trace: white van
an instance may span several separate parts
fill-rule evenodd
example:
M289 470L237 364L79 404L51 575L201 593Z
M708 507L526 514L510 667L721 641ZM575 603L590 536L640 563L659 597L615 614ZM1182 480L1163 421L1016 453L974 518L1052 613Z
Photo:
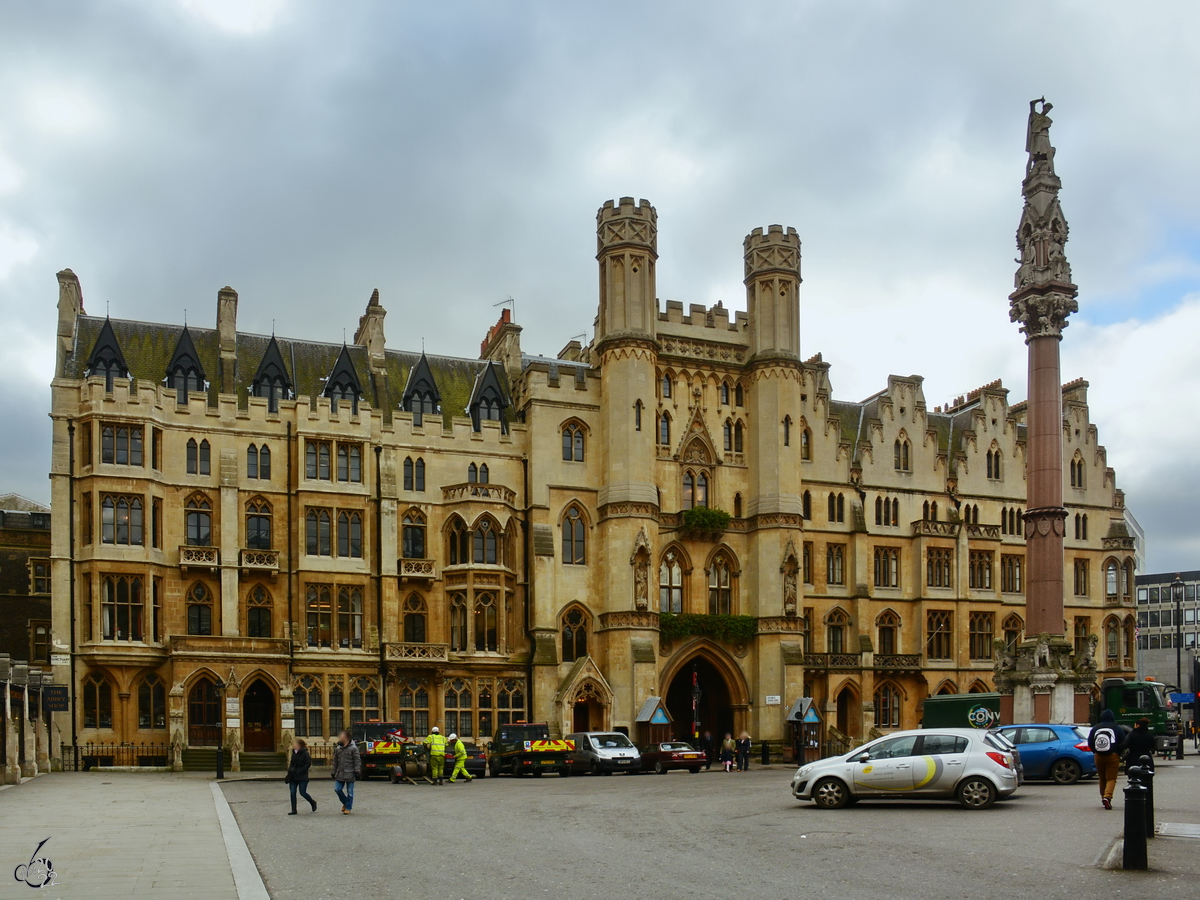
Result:
M618 732L585 732L569 735L567 739L574 742L575 749L571 757L571 771L577 773L581 772L610 775L615 771L639 775L641 767L640 753L627 736Z

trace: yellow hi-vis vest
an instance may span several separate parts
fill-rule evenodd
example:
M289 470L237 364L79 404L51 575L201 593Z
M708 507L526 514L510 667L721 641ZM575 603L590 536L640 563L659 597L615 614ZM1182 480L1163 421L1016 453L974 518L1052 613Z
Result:
M430 756L439 755L444 755L446 744L446 738L440 734L431 734L427 736L424 743L428 747Z

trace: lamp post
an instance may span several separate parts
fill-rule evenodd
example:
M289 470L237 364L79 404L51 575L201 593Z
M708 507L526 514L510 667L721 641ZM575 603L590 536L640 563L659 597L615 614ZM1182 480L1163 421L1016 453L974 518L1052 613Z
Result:
M223 780L224 776L223 742L224 722L224 697L223 692L226 685L218 676L215 685L218 696L218 744L216 756L216 779Z
M700 727L699 714L701 691L698 682L698 669L694 666L693 672L692 711L692 724L693 738L698 740Z
M1174 603L1174 613L1175 635L1174 640L1176 652L1176 691L1182 692L1182 603L1184 595L1184 586L1180 574L1176 573L1175 579L1171 586ZM1176 743L1176 759L1184 759L1183 738L1183 717L1181 704L1179 719L1179 732Z

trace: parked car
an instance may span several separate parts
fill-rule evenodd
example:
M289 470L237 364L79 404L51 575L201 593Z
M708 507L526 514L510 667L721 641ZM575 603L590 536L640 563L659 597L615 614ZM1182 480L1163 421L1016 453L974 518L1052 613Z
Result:
M693 774L698 773L705 763L705 754L686 742L680 741L668 741L659 743L638 746L641 757L641 770L652 771L658 774L665 774L673 769L685 769Z
M1011 795L1018 787L1018 776L1012 746L1007 739L987 731L964 728L915 730L893 733L844 754L799 767L792 780L791 789L795 799L811 801L823 809L837 809L866 798L956 799L967 809L989 808L997 799Z
M468 774L474 777L483 777L487 775L488 765L488 759L486 750L474 744L463 741L467 756L465 766ZM448 746L445 758L445 776L448 778L452 772L455 764L453 752Z
M639 775L641 768L640 754L635 746L626 735L618 732L586 732L569 735L567 741L574 741L574 749L571 754L570 768L574 772L611 775L615 770Z
M1026 778L1049 778L1060 784L1073 784L1085 776L1096 775L1094 757L1088 748L1086 731L1074 725L1026 724L1000 727L997 731L1010 739L1019 751Z

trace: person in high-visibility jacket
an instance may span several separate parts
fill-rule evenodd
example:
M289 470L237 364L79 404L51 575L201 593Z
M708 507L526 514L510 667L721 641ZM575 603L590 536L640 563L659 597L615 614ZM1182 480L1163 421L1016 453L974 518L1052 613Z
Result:
M472 781L474 777L467 773L466 767L467 753L465 746L455 733L448 736L449 747L454 759L455 764L449 779L449 783L455 783L460 773L466 782Z
M437 726L433 726L430 733L423 743L428 750L429 776L435 785L443 785L446 744L446 738L441 735Z

